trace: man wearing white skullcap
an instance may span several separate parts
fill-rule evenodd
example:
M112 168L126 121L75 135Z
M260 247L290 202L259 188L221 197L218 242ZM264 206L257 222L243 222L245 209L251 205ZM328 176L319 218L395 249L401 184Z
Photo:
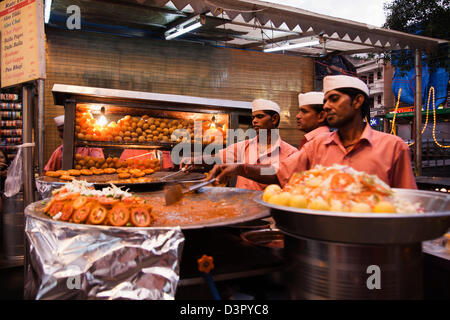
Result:
M45 167L44 171L52 171L61 170L62 166L63 145L60 145L52 154ZM75 150L77 154L81 154L83 156L90 156L96 158L104 158L103 150L100 148L95 148L79 147ZM59 137L63 140L64 126L64 115L60 115L53 119L58 131Z
M376 175L391 187L398 188L417 189L415 178L412 170L409 147L401 138L371 129L369 123L364 121L369 113L369 90L363 81L349 76L326 76L324 80L324 110L327 114L327 120L330 127L337 128L336 132L325 134L304 145L302 149L280 163L279 169L275 175L261 175L261 166L246 167L246 176L262 183L278 183L283 186L288 182L293 173L308 170L318 165L329 166L335 164L348 165L356 170ZM219 182L244 171L241 165L233 167L220 167L213 169L208 179L216 176Z
M278 134L278 127L280 120L280 106L276 103L272 101L264 99L256 99L252 101L252 126L256 133L256 137L238 142L230 145L226 148L219 151L219 159L224 163L242 163L243 165L266 164L278 167L280 161L285 159L298 150L296 148L282 140ZM240 188L254 190L263 190L267 185L258 183L250 179L245 178L241 175L237 175L236 188Z
M297 128L305 133L299 144L299 150L308 142L313 140L318 136L324 133L329 133L330 131L327 125L326 117L326 113L323 109L323 102L324 94L321 92L306 92L308 93L299 94L298 98L299 102L299 111L296 116Z

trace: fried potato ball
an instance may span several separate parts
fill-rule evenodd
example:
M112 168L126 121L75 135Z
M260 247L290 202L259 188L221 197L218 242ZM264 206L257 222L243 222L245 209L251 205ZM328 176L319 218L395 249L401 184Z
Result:
M269 200L269 203L277 205L286 206L288 206L290 201L291 194L287 192L281 192L281 193L271 196Z
M79 171L81 172L80 173L83 175L87 175L88 176L93 175L93 172L91 170L87 169L83 169Z
M61 180L72 181L75 179L73 176L67 175L63 175L59 177Z
M132 176L128 173L119 173L118 176L119 179L127 179L131 177Z
M391 203L387 201L380 201L374 206L373 211L373 212L378 213L396 213L397 211L396 207Z

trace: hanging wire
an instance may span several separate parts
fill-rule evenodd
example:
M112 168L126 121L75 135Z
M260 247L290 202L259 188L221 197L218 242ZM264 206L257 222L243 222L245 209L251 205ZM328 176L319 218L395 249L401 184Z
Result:
M435 93L435 89L434 87L430 87L428 98L426 114L426 118L424 126L421 132L422 135L426 130L429 119L429 109L431 97L431 93L433 93L432 98L433 96L433 128L432 133L434 142L441 148L450 148L450 146L442 145L437 141L435 131L436 133L436 122L437 122L436 118ZM400 100L401 92L401 87L399 90L398 97L396 105L392 122L392 125L390 134L396 135L395 125L396 115L397 113ZM415 142L411 142L413 143L408 144L409 147L415 144Z

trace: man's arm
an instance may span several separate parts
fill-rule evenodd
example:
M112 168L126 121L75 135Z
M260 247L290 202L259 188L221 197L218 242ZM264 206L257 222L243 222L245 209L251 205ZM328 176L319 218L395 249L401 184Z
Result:
M239 175L263 184L279 184L278 178L273 168L269 165L260 165L238 164L223 164L219 165L215 165L211 172L208 176L208 181L215 177L218 183L226 183L232 178Z

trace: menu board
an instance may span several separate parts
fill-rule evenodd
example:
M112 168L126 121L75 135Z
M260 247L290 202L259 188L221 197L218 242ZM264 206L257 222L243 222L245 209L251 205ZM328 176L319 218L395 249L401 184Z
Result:
M1 43L1 86L2 88L38 79L45 79L45 49L44 30L43 7L43 0L5 0L0 3L0 21Z

